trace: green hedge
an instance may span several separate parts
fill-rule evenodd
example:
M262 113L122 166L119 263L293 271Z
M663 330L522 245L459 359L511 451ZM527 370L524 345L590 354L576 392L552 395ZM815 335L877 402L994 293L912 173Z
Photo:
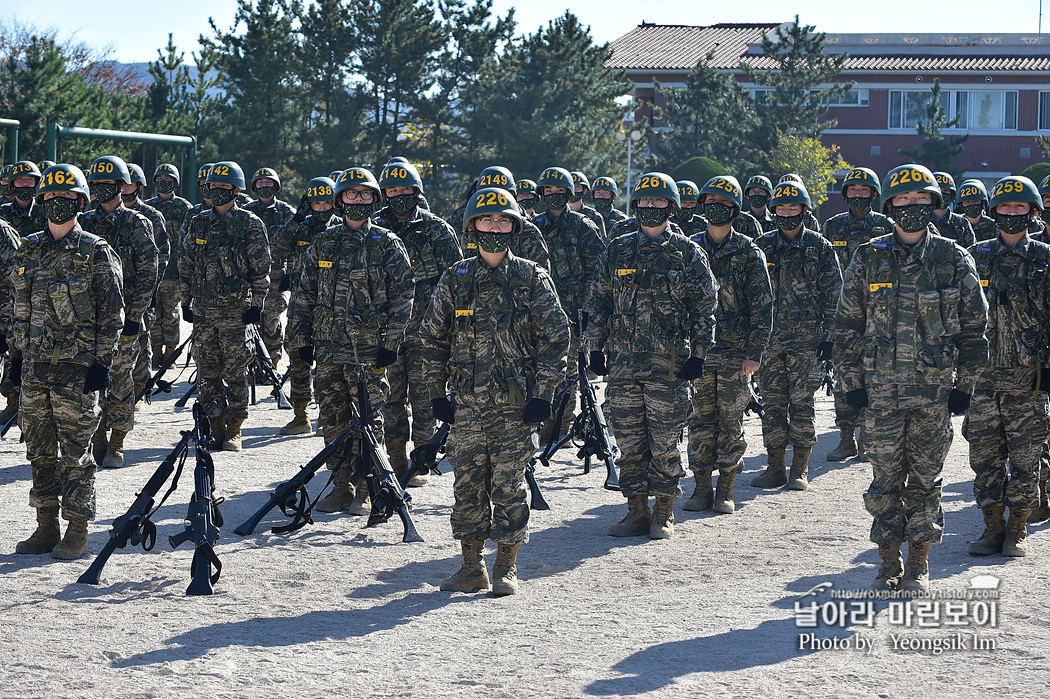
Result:
M1050 174L1050 163L1044 162L1033 164L1033 165L1024 170L1021 174L1030 179L1038 186L1041 181Z
M685 180L690 180L694 182L701 188L714 176L732 174L726 168L709 158L701 156L697 156L682 163L669 173L676 181Z

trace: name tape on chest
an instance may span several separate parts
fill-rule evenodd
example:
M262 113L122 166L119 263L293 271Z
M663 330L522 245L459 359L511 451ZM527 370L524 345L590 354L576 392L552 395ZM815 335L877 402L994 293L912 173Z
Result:
M464 310L455 310L455 317L468 317L473 315L473 310L468 309Z
M320 260L319 259L318 264L320 268L332 268L333 264L332 261L326 260Z
M893 283L885 282L883 283L873 283L869 285L869 292L873 293L882 289L893 289Z

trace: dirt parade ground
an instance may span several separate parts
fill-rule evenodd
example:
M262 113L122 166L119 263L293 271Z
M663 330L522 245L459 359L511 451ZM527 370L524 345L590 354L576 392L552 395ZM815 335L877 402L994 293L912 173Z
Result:
M0 567L4 592L0 608L0 697L233 697L410 696L429 697L732 696L763 697L1050 696L1050 585L1048 524L1032 525L1027 558L971 557L965 551L982 529L959 418L954 420L955 439L944 473L945 537L930 555L933 598L908 602L850 596L873 580L878 560L861 497L871 478L868 463L828 463L824 457L837 443L831 399L818 395L818 435L808 492L762 491L748 485L765 464L758 417L748 417L746 467L737 484L734 515L676 511L675 537L666 541L611 538L605 531L627 511L621 495L603 490L604 468L585 474L569 449L536 475L551 509L532 512L530 541L519 554L520 593L506 598L440 592L437 585L459 565L459 548L450 533L453 475L434 476L427 487L412 490L414 520L426 543L402 544L399 520L364 529L364 517L316 514L316 523L288 536L269 533L287 520L275 509L252 536L239 537L232 530L266 502L269 492L322 447L321 437L281 438L277 429L291 418L264 391L245 424L244 452L214 454L225 525L216 551L224 566L213 597L186 597L192 547L171 550L167 536L181 532L193 485L191 456L177 490L155 516L157 543L151 552L129 547L113 554L97 587L75 582L102 549L114 518L124 513L157 466L192 423L190 409L173 406L186 387L187 371L174 392L141 409L127 443L127 467L97 474L98 517L89 526L88 554L77 562L13 554L15 542L28 536L36 522L28 503L31 472L15 428L0 445ZM682 482L687 497L694 487L691 475Z

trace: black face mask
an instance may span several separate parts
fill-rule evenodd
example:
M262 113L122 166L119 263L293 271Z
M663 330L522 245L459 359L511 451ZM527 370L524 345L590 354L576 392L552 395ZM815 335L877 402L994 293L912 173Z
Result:
M107 203L113 200L120 192L120 186L115 183L108 183L94 182L89 184L89 190L92 197L101 203Z
M1039 214L1039 218L1045 223L1050 224L1050 209L1042 209Z
M367 219L371 213L373 209L372 203L363 204L359 203L349 204L351 203L343 203L343 214L344 218L350 221L363 221Z
M982 215L984 211L984 203L977 203L963 206L961 208L962 213L969 218L976 219Z
M765 208L769 200L769 196L762 194L764 195L750 195L748 198L750 203L753 208L760 209Z
M75 217L80 207L80 200L61 197L54 197L43 202L43 207L45 214L49 221L58 224L66 223Z
M553 211L564 210L569 200L569 195L566 193L555 193L553 194L544 195L544 199L547 209Z
M779 229L785 231L789 231L797 229L801 225L804 215L803 211L798 214L790 216L784 216L777 214L775 216L776 223Z
M409 194L399 195L388 199L388 203L395 215L400 216L408 216L417 206L417 195L413 193Z
M955 195L954 192L942 192L942 208L949 208L951 204L954 200Z
M582 193L575 193L570 195L568 201L574 203L582 201L584 194Z
M260 187L257 187L255 191L257 195L260 199L269 199L274 196L276 191L276 187L272 186L264 186Z
M729 223L733 218L733 213L734 207L717 202L703 204L703 215L711 225L720 226Z
M211 195L210 190L206 183L198 183L197 188L198 198L202 200L207 199L211 200Z
M216 187L209 190L211 199L214 206L219 207L226 205L235 199L236 195L233 189L227 189Z
M22 202L27 203L32 201L36 187L13 187L12 190L15 196L15 198Z
M176 183L172 181L166 180L160 180L155 183L155 188L158 193L163 194L172 193L175 189Z
M518 201L519 207L524 210L532 210L534 207L536 201L534 197L527 197Z
M932 220L933 212L932 204L913 204L905 206L895 206L893 210L893 217L895 221L904 231L914 233L924 230Z
M137 201L138 197L137 193L126 195L122 193L121 198L126 206L131 206Z
M480 248L486 252L493 253L500 253L509 249L512 237L510 233L494 232L484 232L476 229L477 242Z
M318 221L322 223L327 223L331 218L333 214L332 208L327 210L318 212L314 210L311 214L311 217Z
M8 184L0 184L0 197L6 198L11 196L13 192L12 187Z
M635 215L640 225L651 228L657 228L667 220L670 212L670 207L646 207L638 206L635 210Z
M595 209L600 212L606 212L612 210L612 199L599 198L595 198L594 203Z
M847 203L849 208L854 211L862 211L870 208L874 200L874 196L869 196L865 197L851 197L847 198Z
M1002 232L1009 234L1015 234L1023 232L1027 229L1029 218L1029 214L1011 215L1001 214L996 211L992 214L996 225Z

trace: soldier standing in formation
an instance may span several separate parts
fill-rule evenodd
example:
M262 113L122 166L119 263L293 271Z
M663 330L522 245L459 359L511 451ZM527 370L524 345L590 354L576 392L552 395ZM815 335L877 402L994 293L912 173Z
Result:
M533 222L523 215L523 221L516 234L511 246L517 256L537 263L549 271L551 262L547 245L540 231ZM500 166L489 166L482 171L477 180L477 188L492 187L503 190L516 197L517 189L513 174L507 168ZM466 257L477 255L476 229L461 234L461 239Z
M959 185L958 194L958 209L970 225L974 233L976 242L994 239L997 235L993 219L987 215L988 207L988 196L985 186L980 180L969 179L964 181Z
M876 238L856 251L846 272L835 321L834 367L849 404L857 410L866 408L866 446L874 477L864 497L865 507L873 517L871 540L878 545L881 564L871 588L918 590L929 588L928 552L942 537L941 473L952 438L951 414L963 414L970 406L975 380L988 361L987 307L972 257L954 242L929 232L934 209L942 208L941 191L929 170L921 165L903 165L888 172L883 193L883 212L895 221L894 233ZM901 560L901 545L909 541L907 565Z
M24 238L33 233L43 230L46 224L46 217L41 206L35 202L35 193L42 173L35 164L29 161L21 161L7 167L12 199L0 206L0 218L5 220Z
M281 273L286 263L283 259L273 258L270 265L271 284L263 304L263 319L259 326L260 334L275 366L279 363L282 357L284 342L284 329L281 323L281 317L288 308L291 280ZM247 203L244 208L257 216L263 222L268 241L272 241L291 220L296 212L290 205L276 197L281 188L280 178L274 169L264 167L259 169L252 175L251 190L259 199Z
M15 255L21 243L21 238L15 229L2 219L0 219L0 366L3 366L4 359L10 351L7 340L10 330L11 317L13 308L13 289L11 277L16 271ZM5 425L18 412L19 392L17 383L8 371L0 376L0 391L7 399L7 404L0 416L0 425Z
M571 171L574 187L569 199L569 208L587 217L595 225L604 244L608 239L604 218L596 209L585 204L583 200L590 188L589 180L585 173L578 171Z
M442 581L441 590L471 592L489 589L489 576L482 556L486 538L498 544L491 589L496 596L515 594L518 588L516 559L519 548L528 541L529 504L524 472L537 448L536 425L551 416L553 396L564 376L570 329L550 276L539 264L515 256L509 248L523 221L511 193L501 188L480 188L471 196L464 214L464 234L477 236L479 254L456 263L444 272L433 294L433 306L422 323L423 375L438 419L453 425L448 442L448 457L455 470L455 502L451 517L453 536L461 542L463 561L459 571Z
M153 344L152 352L155 362L159 363L181 344L181 335L178 284L178 262L181 238L179 234L193 205L175 193L180 184L180 174L175 164L163 163L156 168L153 179L157 195L146 203L159 211L164 218L166 224L169 249L167 264L159 280L155 309L156 321L151 340Z
M697 203L699 196L699 188L696 183L690 180L682 180L675 183L681 203L681 207L678 213L673 217L672 221L679 226L683 234L690 237L704 230L705 224L703 217L697 211Z
M956 242L965 249L971 247L975 242L975 235L969 221L963 216L950 210L950 206L955 199L956 189L954 178L947 172L933 172L934 177L941 192L941 202L934 211L932 221L935 228L935 232Z
M773 192L772 182L763 175L755 175L750 178L745 185L744 190L750 206L750 213L759 223L761 230L765 233L774 232L778 230L775 219L769 208L769 202Z
M615 199L618 194L618 188L616 182L610 177L601 176L595 179L592 185L591 190L595 208L603 218L605 226L605 230L610 238L612 229L615 224L627 219L629 217L622 211L615 208Z

